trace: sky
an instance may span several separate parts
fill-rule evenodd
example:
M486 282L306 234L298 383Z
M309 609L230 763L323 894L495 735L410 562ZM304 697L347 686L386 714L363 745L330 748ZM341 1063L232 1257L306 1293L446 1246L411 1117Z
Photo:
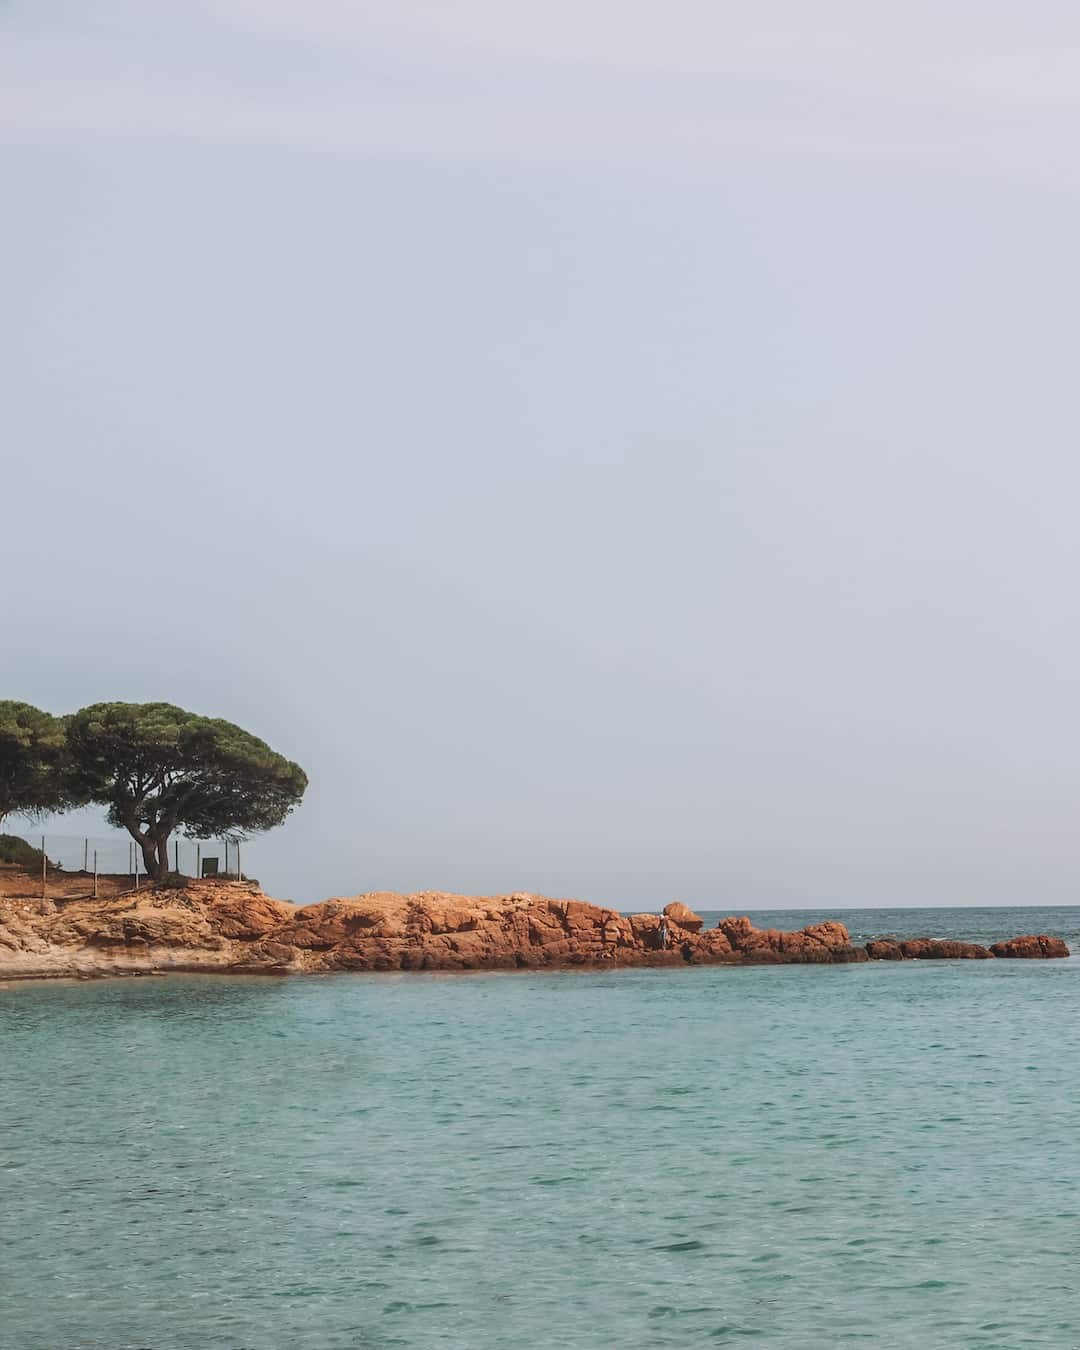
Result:
M1080 897L1080 774L1077 767L1077 334L1080 292L1080 11L1043 0L882 4L436 0L0 0L0 451L2 471L0 693L61 713L99 700L163 700L240 723L304 766L312 783L301 809L247 854L270 893L302 901L374 890L538 891L640 910L680 899L703 909L1077 902ZM101 834L101 816L82 812L49 828Z

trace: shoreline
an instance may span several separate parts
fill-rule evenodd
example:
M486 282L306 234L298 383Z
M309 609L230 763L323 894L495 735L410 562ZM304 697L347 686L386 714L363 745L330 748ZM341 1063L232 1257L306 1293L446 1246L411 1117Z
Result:
M730 972L792 974L810 964L793 962L685 963L657 965L600 963L522 967L453 968L414 970L406 969L293 971L241 968L174 967L147 969L104 969L78 974L60 972L20 975L4 973L0 964L0 995L10 989L41 985L80 985L139 980L169 981L174 980L293 982L302 980L371 979L381 982L400 981L407 983L488 978L526 979L532 977L618 976L654 972L677 977L722 968ZM891 963L877 961L820 963L838 974L853 967L910 968L917 964L912 960ZM950 967L968 963L959 958L943 957L918 962L919 967ZM1071 953L1060 960L1080 960L1080 953Z
M568 973L618 969L678 969L686 966L843 965L872 961L1062 959L1071 955L1063 940L1043 934L1026 934L985 945L948 938L874 938L854 944L844 924L831 918L794 931L757 928L747 916L727 916L708 929L702 917L676 901L658 913L625 914L606 907L519 892L495 897L469 897L441 892L403 893L374 892L301 907L264 895L255 882L186 881L97 899L71 898L59 904L0 894L0 983L45 979L85 979L175 974L292 976L351 972L428 974L564 970Z

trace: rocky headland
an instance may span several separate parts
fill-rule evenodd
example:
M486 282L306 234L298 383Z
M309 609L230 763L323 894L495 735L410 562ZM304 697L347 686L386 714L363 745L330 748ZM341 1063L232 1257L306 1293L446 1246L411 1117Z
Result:
M0 980L183 972L301 974L340 971L462 971L695 965L830 964L881 960L1053 958L1070 955L1065 942L1045 935L1023 935L987 946L940 939L875 939L863 945L852 944L844 924L826 921L795 932L756 929L747 917L726 917L710 930L685 904L670 904L663 913L624 914L601 906L522 893L493 897L471 897L435 892L407 895L377 892L300 907L268 897L253 882L193 881L93 899L73 898L58 903L0 896Z

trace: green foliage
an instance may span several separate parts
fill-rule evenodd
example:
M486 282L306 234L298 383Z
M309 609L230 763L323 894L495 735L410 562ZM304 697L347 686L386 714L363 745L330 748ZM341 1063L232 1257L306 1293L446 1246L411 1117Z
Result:
M40 871L43 858L42 852L20 837L0 833L0 863L6 863Z
M150 875L163 878L168 873L167 840L177 828L192 838L209 838L229 834L239 838L281 824L302 797L308 782L303 770L243 729L223 720L202 717L169 704L104 703L85 708L68 718L67 743L74 791L106 807L111 824L127 829L141 845Z
M79 798L68 774L64 719L55 717L23 702L0 699L0 821L9 813L34 818L79 804Z

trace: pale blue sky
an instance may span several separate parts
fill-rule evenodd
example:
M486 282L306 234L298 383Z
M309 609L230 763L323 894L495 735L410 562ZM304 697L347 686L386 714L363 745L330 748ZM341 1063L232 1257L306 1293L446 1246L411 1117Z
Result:
M1076 359L1080 14L1060 4L754 5L275 0L11 0L0 7L2 445L5 458L3 692L61 712L101 698L163 699L239 721L306 766L313 784L301 812L252 850L267 888L299 900L374 888L531 889L639 908L678 897L704 907L1075 901L1080 877L1078 731Z

